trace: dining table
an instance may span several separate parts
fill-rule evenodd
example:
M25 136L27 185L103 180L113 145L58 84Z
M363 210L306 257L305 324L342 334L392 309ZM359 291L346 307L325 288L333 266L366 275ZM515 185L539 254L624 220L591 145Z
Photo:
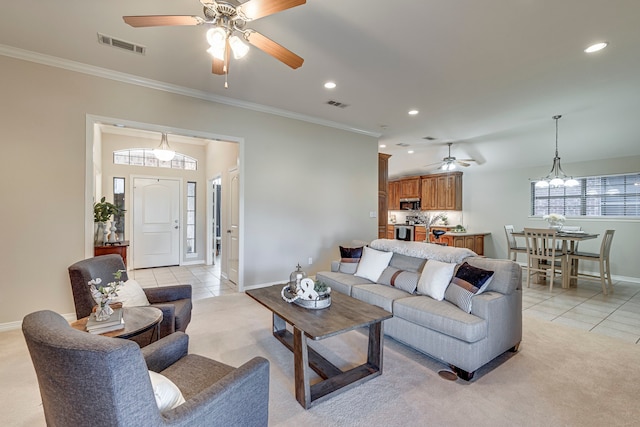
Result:
M587 240L595 239L600 235L581 230L577 230L575 231L560 231L556 233L556 240L561 241L562 247L561 245L562 263L561 261L562 288L568 288L572 285L576 285L577 281L575 278L571 280L571 276L577 276L578 263L577 259L570 263L570 254L576 251L579 242ZM525 234L524 229L520 231L515 231L511 234L517 238L525 238Z

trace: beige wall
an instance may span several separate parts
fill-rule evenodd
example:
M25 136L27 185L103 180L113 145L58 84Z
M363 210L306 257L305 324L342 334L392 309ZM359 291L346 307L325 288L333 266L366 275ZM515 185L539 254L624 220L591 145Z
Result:
M0 170L2 202L0 209L5 244L1 258L3 276L0 309L0 326L20 321L25 314L40 309L51 309L64 314L74 311L66 267L84 257L86 216L85 179L86 116L93 115L230 136L240 140L241 184L243 232L244 286L285 280L298 261L311 273L326 268L337 252L337 245L355 239L375 238L377 220L369 217L369 211L377 211L377 140L371 137L305 122L110 80L20 60L0 56L1 79L0 134L4 163ZM314 265L306 266L306 258L314 257Z
M492 173L483 173L480 167L465 170L463 178L463 195L464 221L472 230L487 231L493 233L485 241L485 256L497 258L506 258L507 254L506 239L503 228L505 224L513 224L517 230L526 227L548 227L547 223L539 218L530 218L530 178L548 174L548 166L539 168L506 170ZM585 230L603 235L606 229L616 229L611 251L611 269L614 276L640 282L640 264L637 260L640 252L640 220L584 219L568 219L565 225L579 225ZM571 163L563 163L563 170L575 176L604 175L639 172L640 168L640 156L633 157L605 159L595 162ZM596 240L584 241L579 246L582 251L599 252L600 237ZM594 263L584 263L591 271L596 267ZM524 256L520 256L519 260L525 262Z

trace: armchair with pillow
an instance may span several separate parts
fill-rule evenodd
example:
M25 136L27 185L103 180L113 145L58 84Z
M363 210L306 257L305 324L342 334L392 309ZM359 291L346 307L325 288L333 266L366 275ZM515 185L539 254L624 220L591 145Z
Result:
M181 332L174 333L141 349L134 342L95 335L73 329L62 316L54 312L46 310L29 314L23 320L22 329L38 380L46 424L52 426L127 426L268 426L269 361L261 357L255 357L236 368L202 356L188 353L189 336Z
M144 306L149 305L160 309L164 315L160 327L160 337L166 336L176 331L185 331L191 319L192 303L192 290L191 285L177 285L154 288L142 288L134 279L129 279L125 271L121 277L125 284L119 292L119 300L125 306ZM94 257L76 262L68 268L76 312L77 319L89 316L95 303L90 293L88 282L99 277L104 285L114 280L113 273L120 270L127 270L120 255L116 254L108 254Z

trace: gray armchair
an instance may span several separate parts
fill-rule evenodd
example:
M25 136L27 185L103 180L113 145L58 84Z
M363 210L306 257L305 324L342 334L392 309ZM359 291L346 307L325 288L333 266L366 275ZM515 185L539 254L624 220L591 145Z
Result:
M239 367L235 368L201 356L188 354L188 336L178 331L142 349L132 341L94 335L71 328L62 316L52 311L38 311L24 317L22 328L38 380L46 422L50 426L165 426L268 426L269 361L258 356ZM186 400L182 405L161 414L156 403L148 371L159 372L177 385Z
M120 255L114 254L108 254L86 259L75 263L68 268L76 311L76 315L78 319L89 316L95 303L90 293L88 282L93 279L100 278L104 284L114 281L113 273L119 270L127 270ZM185 332L191 319L192 303L192 292L191 285L176 285L157 288L144 288L145 293L151 305L163 311L163 319L160 326L160 338L177 331ZM122 280L129 280L125 271L122 276Z

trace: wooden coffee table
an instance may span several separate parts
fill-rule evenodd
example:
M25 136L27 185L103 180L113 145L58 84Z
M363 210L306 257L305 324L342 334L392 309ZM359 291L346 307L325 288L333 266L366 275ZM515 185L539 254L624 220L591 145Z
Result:
M273 315L273 335L294 353L295 392L297 401L306 409L337 394L382 374L383 361L383 328L382 321L391 318L392 314L382 309L337 292L331 292L332 302L330 307L318 310L305 308L285 302L281 297L281 289L286 285L277 285L246 291L248 295L271 311ZM307 339L320 340L364 326L369 326L369 335L367 359L365 363L344 372L307 345ZM323 380L310 386L308 366L312 368ZM293 327L293 334L286 329L286 323Z
M123 316L125 324L123 329L106 332L99 335L110 337L129 339L135 341L142 347L158 340L160 335L160 324L163 318L162 312L159 308L143 306L144 307L123 307ZM89 318L85 317L71 323L72 328L86 332L86 324ZM139 339L141 335L153 329L148 341Z

